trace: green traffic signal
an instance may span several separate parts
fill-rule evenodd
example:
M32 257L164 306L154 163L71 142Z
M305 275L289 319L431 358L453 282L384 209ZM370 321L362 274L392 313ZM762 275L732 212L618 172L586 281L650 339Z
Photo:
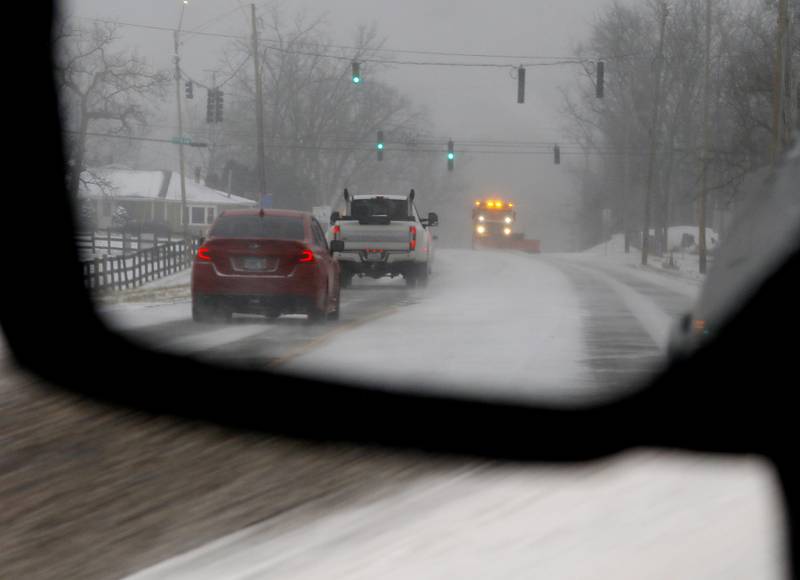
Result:
M447 158L449 159L447 160L454 160L455 156L453 152L448 152Z

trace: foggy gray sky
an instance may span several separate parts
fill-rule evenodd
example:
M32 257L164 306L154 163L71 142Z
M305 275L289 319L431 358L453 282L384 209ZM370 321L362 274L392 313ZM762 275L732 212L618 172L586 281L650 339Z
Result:
M277 3L288 16L304 11L309 17L325 16L327 34L335 43L352 44L358 24L375 24L387 48L534 56L570 56L575 45L586 37L595 14L609 0L496 0L492 2L453 2L449 0L339 0L331 1L297 0ZM429 112L435 135L456 140L481 139L561 142L558 86L567 84L579 72L576 66L527 68L526 104L516 105L516 82L506 68L458 68L399 66L374 72ZM534 227L553 228L552 219L564 211L561 204L573 196L574 184L568 172L569 160L556 167L548 155L528 156L490 155L478 157L459 157L455 165L461 179L472 191L463 193L471 196L494 190L516 198L527 211L534 205L522 202L529 199L548 209L547 220L537 210ZM63 5L71 16L100 18L176 28L182 4L180 0L67 0ZM234 0L191 0L185 11L183 29L243 35L249 34L249 2ZM208 79L207 69L215 68L228 40L186 35L182 47L182 65L191 78ZM134 47L155 66L171 67L172 33L123 27L124 43ZM518 64L521 59L496 59L492 62ZM276 3L257 2L257 9L264 10ZM365 83L370 81L370 69L364 67ZM431 60L421 55L411 55L412 60ZM479 59L458 59L473 62Z

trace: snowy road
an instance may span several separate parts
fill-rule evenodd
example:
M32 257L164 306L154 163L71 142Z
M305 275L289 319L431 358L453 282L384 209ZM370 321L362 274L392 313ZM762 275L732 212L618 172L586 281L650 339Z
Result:
M427 479L387 498L366 495L353 505L325 515L309 505L146 570L136 578L506 578L780 578L780 514L769 469L756 461L710 460L641 451L609 461L572 468L497 468L476 466ZM388 389L432 390L476 397L585 401L620 393L660 365L670 323L690 306L699 289L697 282L589 254L533 256L513 253L442 250L428 288L408 290L401 281L363 281L343 294L342 321L311 327L300 317L285 317L270 323L254 318L236 318L231 325L199 325L190 321L188 300L168 304L122 305L105 309L111 323L153 346L196 356L325 377L343 377Z
M272 323L258 317L237 316L231 325L199 324L192 322L188 297L163 302L120 304L103 308L110 323L151 347L212 360L331 378L343 378L384 388L436 390L478 397L584 401L613 394L631 385L659 364L671 320L689 307L698 288L694 283L670 279L595 259L584 254L535 256L504 252L476 252L464 250L440 250L434 275L426 288L407 289L402 280L359 280L352 289L343 290L342 320L318 326L306 324L303 316L285 316Z

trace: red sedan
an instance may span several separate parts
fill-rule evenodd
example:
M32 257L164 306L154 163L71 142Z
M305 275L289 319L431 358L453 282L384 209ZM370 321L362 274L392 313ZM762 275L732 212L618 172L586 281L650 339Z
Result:
M312 215L304 212L283 210L248 210L224 211L212 225L207 238L198 251L192 267L192 313L194 321L229 320L234 312L258 314L273 318L285 313L305 313L311 322L338 318L340 309L340 267L332 253L338 249L336 241L329 247L322 228Z

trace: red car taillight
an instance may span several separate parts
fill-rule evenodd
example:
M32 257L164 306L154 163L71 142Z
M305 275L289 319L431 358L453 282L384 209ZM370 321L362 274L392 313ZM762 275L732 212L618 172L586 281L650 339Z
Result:
M410 226L409 230L410 236L409 247L412 252L416 249L417 241L417 230L415 226Z
M306 263L313 262L314 260L314 255L312 251L307 249L306 250L302 250L300 257L298 261L301 263Z
M204 245L199 248L198 249L196 257L197 261L211 261L212 259L209 248Z

